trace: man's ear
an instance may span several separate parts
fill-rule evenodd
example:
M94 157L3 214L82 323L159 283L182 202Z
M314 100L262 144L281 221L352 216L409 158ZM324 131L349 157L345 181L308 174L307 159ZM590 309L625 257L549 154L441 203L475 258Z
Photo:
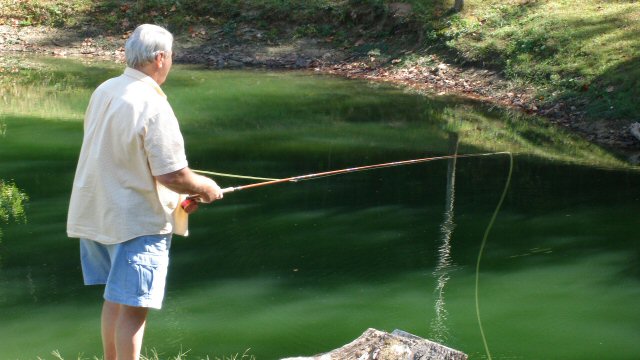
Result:
M162 52L158 52L155 57L154 60L155 63L158 68L162 68L164 64L164 53Z

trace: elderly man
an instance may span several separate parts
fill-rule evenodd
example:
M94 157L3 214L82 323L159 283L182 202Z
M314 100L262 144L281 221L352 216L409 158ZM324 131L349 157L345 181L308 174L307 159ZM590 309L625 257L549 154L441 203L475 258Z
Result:
M105 360L115 359L122 360L139 358L148 308L160 308L163 299L172 233L184 234L186 213L179 207L181 196L188 194L206 203L222 198L222 191L212 179L195 174L189 169L178 122L160 86L166 79L172 65L172 35L166 29L153 25L145 24L136 28L126 43L125 52L127 67L122 75L104 82L93 93L84 119L84 137L72 190L68 215L67 232L69 237L80 239L80 255L85 285L105 284L102 318L102 336Z

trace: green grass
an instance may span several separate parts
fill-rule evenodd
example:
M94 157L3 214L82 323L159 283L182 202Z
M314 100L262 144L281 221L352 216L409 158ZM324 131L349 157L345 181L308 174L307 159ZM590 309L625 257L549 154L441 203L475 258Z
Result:
M188 356L189 351L180 351L180 353L174 356L164 356L158 353L156 350L153 349L148 351L141 355L141 360L254 360L256 359L254 355L249 354L250 349L248 349L244 352L242 354L238 353L237 354L220 357L211 357L207 356L206 358L192 358Z
M447 47L455 53L460 61L474 63L499 69L513 82L537 86L539 100L548 102L568 99L580 106L589 103L585 108L591 118L630 119L636 117L636 100L640 94L640 25L640 4L633 1L604 2L597 0L572 1L566 0L532 0L526 1L504 0L468 0L466 8L462 13L432 20L439 23L433 35L444 41Z

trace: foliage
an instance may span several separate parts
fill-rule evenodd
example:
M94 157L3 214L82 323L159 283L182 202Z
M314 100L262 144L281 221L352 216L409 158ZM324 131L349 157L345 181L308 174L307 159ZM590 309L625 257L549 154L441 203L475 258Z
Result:
M87 10L91 3L89 0L39 0L31 1L9 0L0 0L0 24L6 24L23 26L38 25L63 26L70 26L77 25L78 18L75 16L79 13Z
M11 219L18 221L25 221L26 219L24 208L24 203L28 200L28 196L24 193L20 191L14 183L5 181L0 179L0 221L6 223Z
M349 2L333 0L313 0L307 1L285 0L215 0L209 1L187 0L178 1L174 0L128 1L107 0L103 2L93 10L93 16L114 29L124 30L132 24L147 22L162 24L173 30L183 30L196 25L217 25L225 27L227 32L230 27L235 27L239 24L247 24L268 29L284 24L288 26L307 26L316 27L320 29L330 27L337 32L337 25L344 23L349 12ZM381 2L373 0L368 0L364 2Z
M151 0L147 1L117 0L90 1L86 0L63 1L59 0L23 1L13 0L0 0L0 24L4 23L23 26L36 25L71 26L86 23L112 33L120 33L128 31L137 23L155 23L165 26L174 32L188 30L201 26L218 26L223 28L225 34L230 35L243 24L265 30L269 33L281 33L280 29L292 29L294 36L337 36L344 37L345 28L360 26L374 28L380 20L389 15L384 0L310 0L306 1L290 0L213 0L209 1L189 0Z

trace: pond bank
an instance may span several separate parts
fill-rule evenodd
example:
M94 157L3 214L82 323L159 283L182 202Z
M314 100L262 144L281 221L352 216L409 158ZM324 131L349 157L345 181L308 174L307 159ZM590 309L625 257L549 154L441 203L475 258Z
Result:
M346 48L336 48L329 39L302 38L285 42L272 43L266 40L260 31L251 28L239 29L235 41L229 41L224 35L222 30L192 30L186 34L176 34L176 63L200 64L213 68L244 68L305 69L344 77L386 82L436 96L453 95L471 98L499 107L511 108L544 117L554 124L579 134L589 141L618 153L631 154L640 152L640 141L633 136L627 124L603 120L587 120L585 112L561 102L543 108L535 97L533 88L517 87L502 78L497 72L481 68L461 67L447 63L435 54L429 56L430 60L427 64L399 64L399 59L377 57L375 53L363 54L354 52ZM86 26L75 30L36 26L25 27L6 25L0 25L0 53L36 53L50 56L95 58L122 62L124 58L124 44L127 34L116 36L104 36L98 30ZM0 59L0 71L12 71L11 67L6 67Z

